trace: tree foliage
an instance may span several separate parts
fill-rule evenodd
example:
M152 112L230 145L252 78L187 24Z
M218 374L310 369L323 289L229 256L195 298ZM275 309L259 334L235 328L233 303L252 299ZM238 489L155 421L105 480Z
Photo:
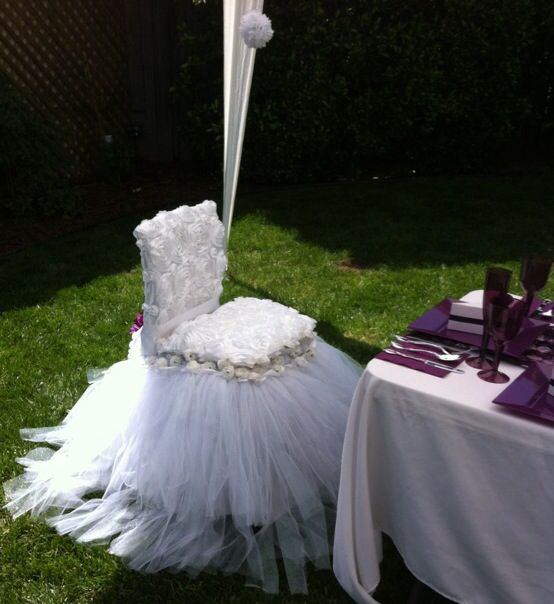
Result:
M453 168L467 170L498 165L507 146L532 142L549 135L554 69L554 5L544 0L450 0L446 2L410 0L308 0L268 1L263 8L271 19L276 34L267 47L257 53L243 157L243 175L253 180L293 181L320 178L357 176L384 162L407 164L437 171ZM222 0L215 0L188 8L179 36L184 56L175 97L185 157L191 166L219 170L222 154Z

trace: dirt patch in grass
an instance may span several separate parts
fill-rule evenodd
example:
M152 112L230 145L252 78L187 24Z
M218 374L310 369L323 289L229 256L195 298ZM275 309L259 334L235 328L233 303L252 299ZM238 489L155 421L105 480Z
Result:
M350 257L342 260L338 262L338 266L339 270L346 272L358 272L369 269L370 267L362 263L357 261Z

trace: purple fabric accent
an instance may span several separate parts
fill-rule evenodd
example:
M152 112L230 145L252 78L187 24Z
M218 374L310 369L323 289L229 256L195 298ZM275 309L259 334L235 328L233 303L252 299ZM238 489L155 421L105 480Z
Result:
M134 322L129 331L130 335L138 331L142 328L143 324L143 314L139 313L136 317Z
M514 381L496 397L493 402L506 408L532 416L550 422L554 422L554 396L548 394L547 390L549 381L549 376L546 372L551 372L551 365L532 364Z
M392 355L382 351L375 356L375 358L413 369L438 377L444 377L450 373L449 371L427 365L423 362L402 357L398 355ZM406 351L406 354L410 354L416 356L421 356L423 360L426 359L437 362L441 362L432 355L426 355L423 353L414 353ZM464 360L463 358L456 362L444 362L443 364L450 366L454 368L461 364ZM418 349L423 346L417 344Z
M447 329L450 310L452 299L445 299L408 326L410 330L429 334L454 341L468 344L479 348L481 341L481 335L468 333ZM519 359L525 351L548 326L545 322L532 319L525 319L520 333L510 342L505 346L504 355ZM542 300L534 300L534 308L538 307ZM491 340L489 344L489 350L494 351L494 344Z

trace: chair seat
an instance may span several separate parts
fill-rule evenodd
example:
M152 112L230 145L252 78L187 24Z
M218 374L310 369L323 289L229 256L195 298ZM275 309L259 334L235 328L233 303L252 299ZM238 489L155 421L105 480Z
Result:
M224 377L253 380L262 379L269 374L281 375L287 366L302 364L314 356L315 320L293 309L270 300L240 297L221 306L212 313L201 315L193 320L184 322L174 330L170 336L158 341L158 354L154 362L159 366L186 364L187 368L196 371L206 370L223 372Z

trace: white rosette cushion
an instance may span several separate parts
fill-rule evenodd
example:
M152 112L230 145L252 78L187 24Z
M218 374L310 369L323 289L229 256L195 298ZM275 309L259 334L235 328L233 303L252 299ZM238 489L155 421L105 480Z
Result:
M315 355L314 329L316 321L300 313L294 309L269 300L241 297L222 306L212 313L182 324L167 338L159 341L159 351L168 361L161 366L174 366L185 364L189 370L220 372L223 377L244 380L262 380L269 375L282 375L287 367L303 364Z

